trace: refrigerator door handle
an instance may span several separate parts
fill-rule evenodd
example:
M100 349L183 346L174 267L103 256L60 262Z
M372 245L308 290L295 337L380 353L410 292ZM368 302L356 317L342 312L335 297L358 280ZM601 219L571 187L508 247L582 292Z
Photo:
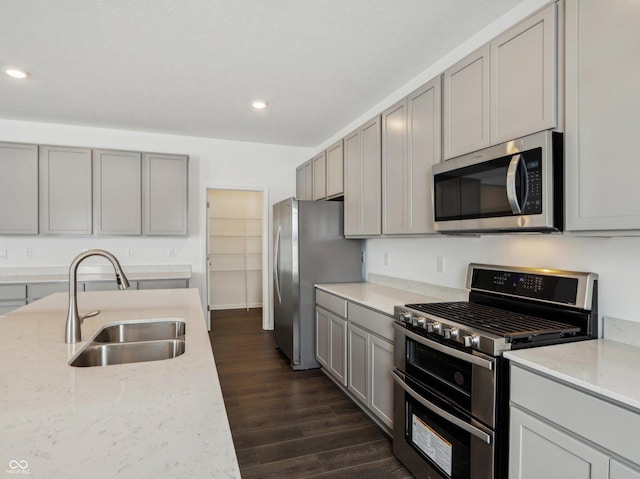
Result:
M276 241L274 255L274 281L276 289L276 292L278 296L279 303L282 303L282 298L280 288L280 282L279 278L280 274L279 266L280 244L281 230L281 226L278 226L276 237Z

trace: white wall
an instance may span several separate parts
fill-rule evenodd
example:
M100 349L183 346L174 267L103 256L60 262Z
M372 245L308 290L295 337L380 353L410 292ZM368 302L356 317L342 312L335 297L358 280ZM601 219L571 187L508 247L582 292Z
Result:
M104 248L115 254L123 265L168 264L191 264L193 273L191 285L200 289L201 297L205 298L206 218L206 188L266 189L265 201L269 202L268 212L272 204L295 194L295 167L312 156L312 149L150 133L143 132L30 122L0 120L0 141L102 148L182 154L189 154L189 236L185 238L153 238L137 237L127 238L85 237L0 236L0 251L7 250L7 258L0 258L0 267L66 266L84 248ZM127 256L129 248L133 248L134 256ZM25 251L31 249L31 257L26 256ZM169 257L169 249L173 249L174 255Z
M366 242L367 272L460 288L465 287L467 265L472 262L505 265L539 267L592 272L599 274L599 311L601 315L640 322L637 300L640 295L640 282L636 282L640 271L640 237L579 237L566 235L489 235L477 237L455 237L451 236L426 238L371 239ZM437 272L437 260L439 256L445 258L445 273ZM389 255L388 267L384 265L384 253Z

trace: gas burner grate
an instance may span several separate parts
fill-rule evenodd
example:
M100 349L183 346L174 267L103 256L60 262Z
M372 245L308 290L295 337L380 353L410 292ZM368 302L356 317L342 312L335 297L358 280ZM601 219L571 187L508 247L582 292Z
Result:
M462 324L507 338L514 339L553 333L568 334L579 332L580 328L571 325L533 316L500 309L480 304L465 302L446 302L442 303L408 304L406 307Z

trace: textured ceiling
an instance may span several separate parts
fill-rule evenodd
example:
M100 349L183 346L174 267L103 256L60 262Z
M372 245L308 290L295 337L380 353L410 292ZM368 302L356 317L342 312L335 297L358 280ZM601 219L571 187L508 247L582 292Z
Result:
M520 2L516 0L0 0L0 67L15 66L29 70L31 79L20 82L0 74L0 118L73 124L311 147L319 144L508 10ZM266 110L254 111L249 104L258 97L270 103Z

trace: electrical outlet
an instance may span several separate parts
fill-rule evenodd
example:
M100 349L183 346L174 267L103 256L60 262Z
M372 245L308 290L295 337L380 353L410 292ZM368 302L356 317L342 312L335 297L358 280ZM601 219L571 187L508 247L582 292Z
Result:
M445 257L439 256L437 258L437 272L442 273L446 272L445 271Z
M132 248L128 248L127 253L128 256L130 257L134 256L134 249Z
M28 258L32 258L33 256L33 252L32 248L26 248L24 251L25 257Z
M169 257L173 257L175 256L175 252L173 248L169 248L167 252Z
M390 254L387 252L386 251L383 255L383 262L384 266L389 266L390 264Z
M1 250L0 248L0 259L7 259L8 257L8 253L6 248L2 248Z

